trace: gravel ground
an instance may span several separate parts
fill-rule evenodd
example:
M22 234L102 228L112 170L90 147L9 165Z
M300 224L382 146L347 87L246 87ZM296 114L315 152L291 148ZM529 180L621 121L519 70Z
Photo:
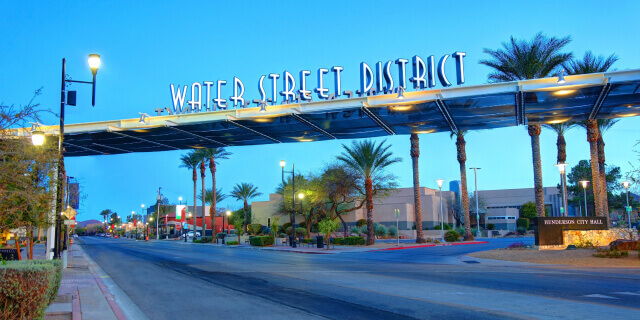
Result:
M515 249L496 249L494 250L475 252L467 255L473 257L487 259L511 261L545 264L556 264L593 267L611 267L640 268L640 261L637 251L630 251L629 256L620 258L599 258L591 256L598 251L594 249L558 250Z

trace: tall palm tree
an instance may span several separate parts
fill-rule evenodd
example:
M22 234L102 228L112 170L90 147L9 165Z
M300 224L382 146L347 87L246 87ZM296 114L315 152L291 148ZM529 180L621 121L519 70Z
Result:
M106 229L106 225L107 217L112 213L110 209L104 209L106 210L102 210L100 214L103 218L103 225L105 225L105 231Z
M566 141L564 135L567 131L575 127L577 124L573 122L561 122L563 123L547 124L542 125L548 129L554 131L557 135L557 163L562 164L566 163ZM563 190L562 193L563 195L567 194L566 175L561 177L563 186ZM565 215L569 216L568 215L568 199L563 199L563 206L565 209Z
M214 202L213 198L215 195L215 202L219 202L224 200L229 197L227 195L223 193L222 188L218 188L215 193L214 193L212 189L207 189L205 192L205 203L209 205L210 206L212 206L213 200ZM197 199L202 200L202 195L199 195Z
M604 147L604 142L602 136L603 132L602 129L607 130L618 120L604 119L598 120L590 120L581 124L587 131L587 139L590 144L590 151L592 171L592 182L594 189L594 196L597 215L604 216L608 214L608 197L606 181L606 175ZM567 70L568 74L583 74L605 72L609 70L614 63L619 59L614 53L606 58L602 56L594 56L591 51L587 51L582 60L575 59L562 65Z
M262 195L262 193L258 192L257 187L250 183L240 183L233 187L235 188L231 191L230 196L235 199L243 202L244 219L242 232L245 232L247 229L247 222L248 200L258 196Z
M410 150L410 154L412 159L413 175L414 199L414 216L416 227L417 234L416 235L416 243L426 243L423 232L422 224L421 207L421 203L419 185L419 163L418 161L420 152L419 149L419 139L417 133L412 133L410 137L410 141L411 145ZM346 229L345 232L346 235Z
M367 245L372 245L375 243L373 223L373 181L382 175L386 167L403 160L398 157L393 158L393 153L388 150L392 145L385 145L386 139L377 144L372 140L369 139L361 141L354 141L350 147L343 144L343 153L336 158L355 170L363 177L365 185L365 189L367 217Z
M459 163L460 167L461 180L460 191L460 195L462 202L462 207L464 223L465 232L464 233L464 241L470 241L475 240L471 232L471 228L469 212L469 200L467 188L466 161L466 142L464 137L467 132L466 130L458 130L460 131L450 133L450 138L456 137L457 159Z
M572 40L569 36L563 38L547 37L540 32L529 41L510 38L510 42L502 44L503 48L496 50L484 48L483 52L491 56L492 60L481 60L480 63L494 69L493 73L489 74L488 78L489 82L503 82L547 77L556 73L563 63L566 63L574 56L570 53L563 53L559 52ZM528 130L531 140L535 188L536 210L538 216L545 216L539 138L541 128L540 124L528 124Z
M227 151L223 148L207 148L205 149L198 149L198 153L200 154L202 158L208 160L208 166L210 170L213 185L211 190L213 194L211 198L209 213L212 218L212 230L216 230L215 217L216 207L217 201L222 201L222 198L216 196L217 189L216 184L216 165L218 164L217 159L227 159L232 153ZM206 195L205 198L206 201Z
M197 212L197 204L196 200L197 194L197 169L200 162L200 157L197 155L195 150L193 150L188 153L181 156L180 161L181 161L180 168L186 168L192 171L192 177L194 189L193 201L194 207L194 215L198 213ZM194 218L194 234L197 228L196 220L195 215ZM202 236L205 236L204 223L202 226ZM204 221L204 210L203 212L203 223Z

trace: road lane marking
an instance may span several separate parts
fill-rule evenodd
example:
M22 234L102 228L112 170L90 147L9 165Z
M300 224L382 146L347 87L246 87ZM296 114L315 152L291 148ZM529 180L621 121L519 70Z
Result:
M618 298L609 296L600 294L592 294L590 295L583 295L583 297L595 298L610 299L620 299Z
M613 294L628 295L640 296L640 293L626 292L613 292Z

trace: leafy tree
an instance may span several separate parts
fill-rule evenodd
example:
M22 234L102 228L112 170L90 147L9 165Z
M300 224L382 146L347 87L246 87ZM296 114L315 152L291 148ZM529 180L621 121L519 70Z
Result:
M197 205L196 201L197 193L197 169L201 161L201 158L199 154L198 155L194 149L188 153L181 156L180 161L181 163L179 167L188 169L192 171L192 178L194 189L193 201L194 211L194 216L197 212ZM202 212L202 220L203 222L201 230L202 232L202 236L205 236L205 223L204 210ZM196 230L196 224L194 221L194 235ZM195 216L194 219L195 222Z
M329 218L326 218L319 222L319 226L320 232L327 236L327 238L330 238L333 232L337 231L340 227L339 223L336 221Z
M248 221L248 217L247 213L249 209L248 201L253 198L262 195L262 193L258 192L258 187L250 183L240 183L235 185L230 194L231 197L239 201L243 201L244 220L242 226L242 228L238 229L243 231L241 232L245 232Z
M520 213L522 217L529 219L535 218L537 216L536 207L535 203L530 201L523 204L520 209Z
M593 181L591 164L589 160L580 160L578 164L570 169L567 175L567 190L573 197L570 202L573 207L580 207L584 206L584 191L579 181ZM622 187L618 180L622 177L620 167L614 166L606 166L606 175L607 189L610 193L620 191ZM586 190L588 207L590 207L587 211L593 214L594 210L595 199L593 195L593 188L592 183L589 183Z
M540 32L529 41L515 39L511 36L510 42L502 44L503 48L498 50L484 49L484 53L491 56L492 60L481 60L480 64L486 65L494 70L488 77L489 82L504 82L540 78L544 78L557 73L563 64L568 62L573 57L572 53L560 53L571 40L569 36L563 38L547 37ZM536 209L538 216L543 216L545 212L539 137L542 127L538 124L530 124L527 129L531 138L536 204Z
M403 161L398 157L393 157L393 153L389 149L392 145L385 145L386 139L377 144L372 140L368 140L354 141L351 146L342 145L343 153L337 159L358 172L364 183L364 195L366 199L367 223L367 245L373 245L375 241L373 223L373 206L374 184L389 177L385 171L388 166Z
M86 228L81 227L83 226L77 225L76 225L74 229L75 234L82 235L83 235L86 230Z

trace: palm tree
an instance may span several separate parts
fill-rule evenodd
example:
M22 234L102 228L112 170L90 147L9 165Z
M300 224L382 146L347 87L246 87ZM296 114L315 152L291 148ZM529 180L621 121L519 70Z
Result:
M492 60L481 60L480 63L494 69L493 73L489 74L488 78L489 82L501 82L522 80L547 77L557 72L564 62L565 64L574 56L570 53L563 53L559 52L572 40L569 36L563 38L547 37L540 32L530 41L514 39L512 36L509 43L503 43L503 49L493 50L485 48L483 52L492 56ZM528 124L528 132L531 138L533 164L534 168L535 193L537 216L545 216L544 197L543 191L539 136L541 129L540 124Z
M379 178L383 173L384 169L392 164L403 161L400 157L393 158L393 154L389 149L391 145L385 145L386 139L377 145L374 141L369 139L361 141L353 141L351 148L343 144L343 153L336 158L355 170L363 177L365 184L364 188L366 200L367 218L367 245L371 245L375 244L373 222L373 180Z
M410 149L410 154L412 159L413 175L414 199L414 216L416 227L417 234L416 237L416 243L426 243L426 240L424 238L422 224L421 207L421 203L419 185L419 166L418 161L420 152L419 149L419 139L417 133L412 133L410 137L411 148ZM346 235L346 229L345 232Z
M198 166L201 161L195 150L193 150L188 153L184 155L182 155L180 159L181 163L179 167L182 168L186 168L192 171L192 177L194 188L193 205L194 203L194 215L198 213L197 212L197 204L196 200L197 194L197 171ZM203 212L203 218L202 216L203 223L201 231L202 231L202 236L206 235L205 234L204 225L204 209ZM196 219L195 215L194 217L194 235L197 228Z
M566 161L566 141L564 135L566 132L576 126L577 124L573 122L561 122L563 123L547 124L542 125L548 129L554 131L557 135L557 164L564 164ZM563 187L562 195L567 194L566 175L562 177L561 176ZM565 209L565 215L569 216L568 215L568 199L563 199L563 206Z
M107 218L107 217L111 215L111 213L112 213L110 209L104 209L106 210L102 210L100 214L103 218L103 225L106 224ZM106 226L105 229L106 231Z
M460 192L460 196L462 200L462 207L464 223L465 232L464 233L464 241L470 241L475 240L471 232L471 228L469 212L469 200L467 188L466 161L466 142L464 137L467 132L466 130L458 130L460 131L450 133L450 138L456 137L457 157L460 166L461 180Z
M587 139L590 145L590 150L592 173L592 180L596 211L601 211L596 215L603 216L608 215L608 208L605 161L604 146L604 142L602 137L603 131L608 129L615 124L618 120L604 119L598 120L589 120L581 124L587 131ZM593 55L591 51L587 51L582 60L575 59L562 65L569 74L583 74L605 72L609 70L614 63L619 59L614 53L607 58Z
M244 219L242 232L245 232L247 228L247 222L248 200L263 194L257 191L257 187L250 183L240 183L235 185L234 188L230 194L231 197L235 199L243 202Z
M215 193L214 193L212 189L207 189L205 192L205 203L209 205L210 206L212 206L213 200L214 195L215 196L215 202L219 202L224 200L229 197L223 193L222 188L218 188ZM202 200L202 195L199 195L197 199Z
M574 59L565 63L563 63L563 67L569 75L595 73L606 72L619 58L614 54L613 54L606 58L602 56L597 56L593 55L591 51L587 51L584 56L582 60Z
M208 166L210 170L213 185L211 190L213 194L212 193L209 212L211 219L213 233L215 231L216 226L215 221L216 204L218 200L222 202L223 198L216 196L217 189L216 184L216 165L218 164L217 159L227 159L232 153L228 152L223 148L207 148L205 149L198 149L197 153L198 152L203 159L208 159ZM206 196L205 197L205 201L207 201Z

